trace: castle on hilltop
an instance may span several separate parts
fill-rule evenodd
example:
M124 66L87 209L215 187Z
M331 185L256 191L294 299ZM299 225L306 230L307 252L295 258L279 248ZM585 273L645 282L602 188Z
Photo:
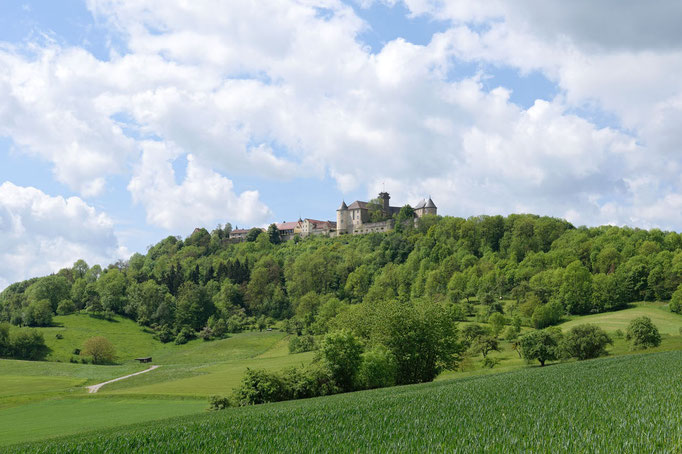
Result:
M337 210L336 222L315 220L307 218L292 222L283 222L276 225L280 233L281 240L291 240L297 236L304 237L315 235L340 236L350 234L363 234L388 231L393 229L395 225L393 216L399 212L402 207L390 206L390 195L386 192L381 192L378 197L380 204L379 209L384 220L380 222L371 222L370 215L370 203L362 201L355 201L348 207L344 201ZM417 218L427 215L437 215L437 208L430 196L427 200L423 199L413 208ZM244 241L250 229L236 229L231 232L230 238L236 241Z
M333 233L337 236L347 234L361 234L377 232L384 232L394 227L394 221L391 217L398 213L402 207L390 206L390 195L386 192L381 192L378 197L384 217L390 219L380 222L370 222L369 203L361 201L355 201L349 206L345 205L345 200L337 210L336 231ZM437 207L429 196L427 202L423 199L413 208L417 217L421 217L428 214L437 215Z

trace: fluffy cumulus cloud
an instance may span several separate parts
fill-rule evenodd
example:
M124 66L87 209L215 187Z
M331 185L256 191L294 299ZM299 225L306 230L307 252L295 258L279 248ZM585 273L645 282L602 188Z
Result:
M29 50L5 46L0 49L0 135L9 136L20 149L54 163L55 176L85 196L97 195L111 174L125 175L133 200L145 207L148 223L168 229L182 229L224 218L245 224L265 223L271 213L256 191L234 188L235 175L286 183L295 192L297 178L333 178L341 192L364 190L371 196L384 181L396 200L417 200L430 192L444 213L462 215L527 211L566 217L577 223L614 223L682 229L679 205L682 135L682 44L678 2L662 2L655 9L637 2L543 1L347 0L274 0L179 2L163 0L87 0L94 18L115 36L108 60L98 59L81 48L37 43ZM361 38L371 26L358 11L379 2L390 7L402 3L412 16L427 17L447 25L421 46L397 37L375 52ZM539 72L556 86L556 94L523 107L512 102L510 87L489 75L502 67L523 75ZM183 156L187 158L186 177L177 182L171 162Z
M675 126L680 115L680 51L674 3L667 4L668 13L645 11L633 1L625 8L594 6L589 2L524 2L513 7L506 2L455 2L404 0L411 13L449 21L450 27L422 47L398 38L373 55L358 36L371 25L361 21L351 6L340 1L242 2L238 5L209 1L193 7L162 1L130 2L91 0L92 11L125 36L131 55L157 58L204 74L200 82L189 87L179 81L170 88L137 93L132 110L135 121L223 171L245 172L276 179L330 174L343 192L365 187L370 194L381 181L394 181L392 192L409 200L430 192L436 196L444 211L464 215L485 212L532 211L567 217L576 222L648 223L670 227L680 226L679 219L650 210L651 206L669 207L668 197L678 190L679 163L672 153L682 140ZM557 96L524 109L511 103L507 88L486 89L484 72L459 80L450 75L469 62L511 67L523 74L539 70L560 88ZM609 114L617 120L602 125L581 112ZM365 8L374 2L354 2Z
M175 173L172 163L178 153L165 144L156 142L146 142L144 148L142 160L136 167L129 188L135 202L140 203L146 208L148 222L172 231L186 231L198 225L212 225L226 218L242 223L254 222L263 223L271 216L269 209L259 201L258 191L245 191L238 195L234 193L232 182L201 164L191 154L187 156L186 175L181 183L177 185Z
M81 257L91 264L99 263L106 264L126 255L126 251L121 249L114 233L112 220L104 214L100 213L77 197L67 198L50 196L34 188L17 186L7 181L0 186L0 290L13 281L40 275L45 275L70 265Z
M635 1L617 2L562 1L482 2L478 3L405 0L412 13L450 21L452 27L442 35L458 59L508 66L523 72L540 71L557 84L561 94L551 102L560 109L560 122L550 126L553 134L538 133L533 139L535 146L512 149L516 137L507 135L508 156L531 162L542 159L542 148L551 149L572 148L576 159L542 164L542 171L547 174L557 173L555 181L569 183L558 193L553 193L542 186L537 186L538 193L551 195L559 214L589 224L608 222L681 229L682 220L674 202L682 189L678 181L681 169L682 132L676 127L682 118L682 79L676 76L682 69L682 30L678 25L682 7L678 2L662 2L654 9ZM572 111L586 113L585 117L608 117L610 129L584 122L580 130L569 126ZM507 189L531 210L539 211L537 203L507 185ZM586 164L592 165L592 184L574 173ZM537 104L524 112L520 112L517 123L537 108ZM527 156L529 148L537 151ZM504 176L494 171L490 176Z

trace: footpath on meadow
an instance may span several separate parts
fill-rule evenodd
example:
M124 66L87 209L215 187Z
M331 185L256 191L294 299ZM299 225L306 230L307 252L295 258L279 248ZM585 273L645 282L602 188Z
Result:
M101 383L89 386L86 387L89 393L96 393L102 386L118 381L122 380L151 371L161 366L157 365L153 365L148 369L135 373L120 377Z

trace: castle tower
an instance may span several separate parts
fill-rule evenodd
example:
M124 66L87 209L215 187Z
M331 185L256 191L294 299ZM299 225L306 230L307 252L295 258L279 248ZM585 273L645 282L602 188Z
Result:
M436 215L437 213L437 208L429 195L428 202L427 200L424 210L426 215L427 214Z
M350 222L350 218L348 208L344 200L341 205L337 210L337 236L343 234L349 233L349 229L351 226Z
M390 199L390 195L386 192L382 192L380 193L379 194L379 198L382 202L382 209L385 214L389 214L390 212L390 202L389 204Z

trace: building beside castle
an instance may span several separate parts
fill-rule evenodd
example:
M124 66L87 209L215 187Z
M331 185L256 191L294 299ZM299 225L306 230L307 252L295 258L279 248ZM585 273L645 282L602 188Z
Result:
M338 236L348 234L362 234L388 231L394 227L394 220L390 219L380 222L370 222L370 216L368 202L356 201L349 206L345 205L345 200L337 210L337 218L335 235ZM400 211L401 207L390 206L390 195L386 192L381 192L378 198L381 204L381 209L385 218L391 218ZM417 217L421 217L428 214L437 215L437 208L429 196L428 200L423 199L413 208Z

